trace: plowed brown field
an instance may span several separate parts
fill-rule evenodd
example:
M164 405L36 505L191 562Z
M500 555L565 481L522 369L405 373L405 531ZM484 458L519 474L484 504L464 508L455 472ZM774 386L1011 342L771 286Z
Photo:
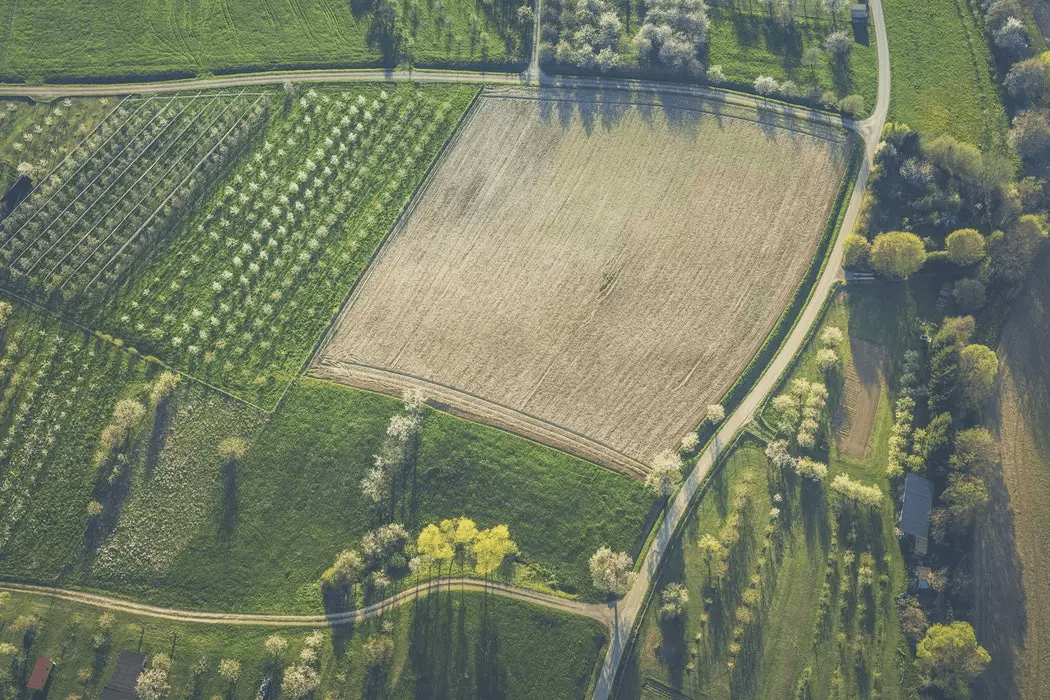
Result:
M732 383L762 343L810 263L849 155L844 137L833 132L816 135L739 118L700 113L666 96L653 105L604 104L517 90L482 97L402 228L393 232L350 299L335 334L315 364L314 373L389 392L405 384L424 383L452 407L557 446L576 440L592 447L577 450L603 464L630 469L677 442Z
M1027 297L1015 303L1013 314L1004 331L1000 353L1004 361L998 411L993 411L992 422L1001 442L1002 470L989 478L990 507L977 532L975 579L977 594L977 617L975 626L980 639L992 656L984 697L1031 700L1048 698L1050 683L1050 537L1050 417L1050 315L1050 277L1045 256L1037 266Z

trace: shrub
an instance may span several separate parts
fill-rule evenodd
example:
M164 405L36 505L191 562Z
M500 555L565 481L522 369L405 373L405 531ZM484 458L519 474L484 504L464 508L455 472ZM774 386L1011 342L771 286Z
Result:
M796 463L796 470L799 475L816 482L822 482L827 476L828 472L828 468L826 464L804 457L799 457Z
M971 228L955 230L946 238L946 246L949 259L954 263L965 266L978 262L985 257L985 244L983 236L976 230Z
M848 267L855 267L863 265L869 261L870 245L867 239L863 236L851 232L844 240L844 265Z
M247 443L245 439L240 437L233 436L223 439L219 444L218 449L218 453L221 458L227 461L234 461L243 458L247 449Z
M857 504L871 508L876 508L882 503L882 491L877 486L866 486L853 480L847 474L840 474L831 481L830 488L836 494Z
M0 329L4 329L13 311L11 304L7 302L0 301Z
M723 70L723 67L719 64L708 66L707 73L707 80L711 83L716 85L724 83L727 79Z
M865 108L864 100L862 96L857 94L852 94L843 98L839 102L839 109L846 114L856 115L863 112Z

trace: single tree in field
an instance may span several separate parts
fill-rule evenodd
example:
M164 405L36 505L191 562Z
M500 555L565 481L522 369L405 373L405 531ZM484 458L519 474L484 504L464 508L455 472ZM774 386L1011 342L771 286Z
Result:
M676 490L681 483L681 473L682 461L678 455L670 451L664 451L654 457L652 466L645 479L645 485L659 497L667 497Z
M925 638L918 644L916 651L917 662L926 684L939 689L952 698L971 698L969 685L984 669L991 659L987 651L978 644L972 626L967 622L957 621L949 625L935 624L928 628Z
M724 559L726 551L724 546L716 537L709 533L706 533L698 539L698 548L707 565L708 571L708 578L710 581L716 569L721 576L721 565Z
M679 618L684 614L689 598L688 592L685 586L680 583L673 583L668 584L661 592L660 596L661 600L661 606L659 610L659 615L662 620L669 620Z
M628 591L636 578L636 574L631 570L632 562L630 556L623 552L614 552L607 547L600 547L589 560L589 566L593 584L599 590L612 595L621 596Z
M877 235L870 249L870 263L875 271L885 276L895 279L904 279L920 269L926 260L926 251L920 238L913 233L904 231L894 231Z
M985 245L984 238L976 229L968 228L954 231L946 238L946 246L949 259L953 262L960 265L970 265L980 261L985 257Z
M305 696L314 691L320 682L317 672L312 666L305 664L298 664L284 671L281 686L282 693L292 698L297 699Z
M287 648L288 644L287 640L279 634L272 634L265 640L264 647L268 662L273 663L278 663Z
M247 448L247 444L244 438L232 436L224 439L219 443L218 452L221 458L228 462L234 462L240 459L245 455Z
M232 685L236 683L240 676L241 672L241 665L238 661L229 659L222 659L219 664L218 670L220 677Z
M844 61L848 55L852 44L852 40L846 32L840 30L834 32L826 37L824 41L824 49L837 61Z

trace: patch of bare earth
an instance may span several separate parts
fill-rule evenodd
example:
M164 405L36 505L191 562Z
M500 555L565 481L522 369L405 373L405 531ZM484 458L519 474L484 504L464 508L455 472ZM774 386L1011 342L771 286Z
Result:
M990 507L977 532L975 575L977 606L976 628L981 643L987 646L993 658L987 677L987 697L1030 700L1047 697L1050 684L1050 493L1050 325L1050 279L1042 266L1027 298L1019 302L1004 332L1000 354L1004 359L998 408L990 421L1001 442L1002 470L989 478Z
M733 381L758 349L808 267L846 165L848 149L841 134L818 135L690 109L690 102L663 96L651 105L578 101L563 93L517 90L481 97L404 224L393 233L351 296L334 335L313 366L313 374L391 393L416 384L453 409L630 473L640 473L654 453L677 444Z
M889 355L883 347L863 340L850 338L852 361L846 368L842 393L834 418L835 442L842 452L856 459L862 459L866 457L874 427L882 388L889 366Z

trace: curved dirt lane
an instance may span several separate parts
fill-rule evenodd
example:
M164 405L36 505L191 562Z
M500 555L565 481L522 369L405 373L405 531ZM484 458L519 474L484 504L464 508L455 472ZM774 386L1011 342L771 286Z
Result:
M485 583L476 579L448 578L427 581L416 588L407 589L389 598L357 610L327 615L238 614L191 611L147 605L110 596L52 587L10 583L0 583L0 591L35 595L69 601L107 610L179 622L209 624L285 627L320 627L351 622L356 623L376 616L392 606L400 605L427 596L431 591L450 588L489 593L593 619L608 628L613 627L613 614L611 606L584 603L495 582Z
M852 126L864 140L864 156L842 225L826 266L792 332L759 380L734 412L728 416L668 507L665 516L647 553L635 584L618 605L612 639L591 700L609 700L624 653L649 589L658 573L660 564L700 484L716 462L724 446L751 421L765 397L771 392L817 320L824 301L841 278L845 235L852 231L859 213L873 159L888 112L890 96L890 78L889 55L881 0L871 0L870 4L877 45L879 79L876 104L871 116L862 122L853 122Z

